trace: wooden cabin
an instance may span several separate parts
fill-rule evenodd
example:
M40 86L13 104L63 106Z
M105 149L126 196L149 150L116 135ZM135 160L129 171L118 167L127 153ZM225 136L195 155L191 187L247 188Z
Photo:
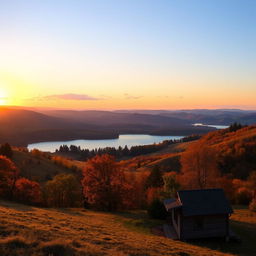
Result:
M229 218L233 211L222 189L203 189L201 190L185 190L177 192L177 198L164 200L165 207L168 212L168 224L170 224L175 233L176 237L181 240L216 237L229 238L230 234L229 225Z

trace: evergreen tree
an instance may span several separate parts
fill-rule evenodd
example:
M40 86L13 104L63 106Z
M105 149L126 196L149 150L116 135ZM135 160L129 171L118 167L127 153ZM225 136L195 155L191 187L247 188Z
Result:
M162 187L164 184L162 174L158 166L155 166L152 170L150 174L147 179L146 184L145 183L146 188L155 187Z

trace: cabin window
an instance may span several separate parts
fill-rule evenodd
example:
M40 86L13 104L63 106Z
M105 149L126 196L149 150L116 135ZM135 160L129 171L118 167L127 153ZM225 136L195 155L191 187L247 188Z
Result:
M200 230L204 229L204 218L200 216L201 217L197 216L199 217L195 217L194 220L194 230Z

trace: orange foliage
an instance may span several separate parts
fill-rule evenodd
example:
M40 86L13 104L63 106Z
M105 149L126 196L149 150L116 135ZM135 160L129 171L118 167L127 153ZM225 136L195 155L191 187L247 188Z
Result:
M224 176L218 179L219 183L219 187L221 187L225 192L225 194L227 197L231 202L235 202L235 197L237 188L235 184L234 185L234 180L231 180L233 179L227 176Z
M12 199L15 186L15 183L18 177L19 172L17 168L11 160L4 156L0 156L0 196L4 198L11 199Z
M40 185L36 182L29 180L25 178L21 178L17 180L15 185L15 189L14 196L15 194L15 199L21 202L30 204L31 203L37 203L41 202L41 192Z
M145 183L149 174L148 172L141 172L133 173L129 171L130 172L125 172L125 176L126 182L130 185L130 189L128 194L127 194L125 206L129 209L140 209L145 207L146 202Z
M82 181L84 195L89 204L90 204L97 209L111 211L116 210L121 208L125 205L126 201L126 196L128 195L131 188L129 184L126 182L124 172L120 170L120 169L113 156L105 154L105 155L98 156L98 155L88 161L83 173L84 177Z
M182 154L181 158L182 170L182 174L180 178L181 185L185 188L190 189L196 189L200 188L200 189L216 187L217 185L217 179L220 175L218 171L217 162L217 153L212 147L205 145L200 141L194 144L193 144Z
M147 189L147 204L150 205L154 200L159 199L162 191L162 188L151 187Z

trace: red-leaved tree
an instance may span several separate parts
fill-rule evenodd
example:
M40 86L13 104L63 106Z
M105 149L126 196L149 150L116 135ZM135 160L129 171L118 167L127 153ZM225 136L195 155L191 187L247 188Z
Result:
M0 156L0 197L4 198L5 199L12 199L15 187L15 184L18 177L19 172L17 167L15 165L11 160L4 156Z
M126 182L124 173L120 169L117 163L113 157L106 154L98 157L98 155L86 162L86 167L83 172L84 177L82 181L83 189L84 196L88 203L95 208L100 210L113 211L123 207L125 200L126 195L129 190L129 186Z
M16 200L17 200L20 202L30 204L37 204L41 202L41 191L39 183L30 180L25 178L21 178L16 181L14 195Z

